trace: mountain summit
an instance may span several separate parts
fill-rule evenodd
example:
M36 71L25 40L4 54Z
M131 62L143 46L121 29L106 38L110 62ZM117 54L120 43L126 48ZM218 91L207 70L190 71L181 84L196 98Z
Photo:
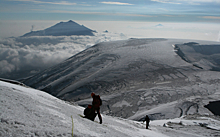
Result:
M80 25L77 23L71 20L67 21L69 22L62 22L58 23L55 25L43 30L36 31L32 31L23 35L22 37L35 36L63 36L80 35L85 35L94 36L93 32L96 32L82 25Z

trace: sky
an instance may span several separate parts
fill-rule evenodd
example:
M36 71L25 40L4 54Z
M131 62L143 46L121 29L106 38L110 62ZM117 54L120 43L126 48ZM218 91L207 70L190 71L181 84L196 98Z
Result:
M111 21L153 21L186 22L216 22L220 23L220 0L117 0L113 1L95 0L68 0L64 1L58 0L0 0L0 19L3 20L67 20L71 19L76 20Z
M45 29L62 21L72 20L91 29L98 31L102 31L106 30L118 33L123 33L131 37L163 37L176 38L204 40L219 41L220 39L220 0L114 0L116 1L108 0L67 0L63 1L59 0L0 0L0 38L5 38L15 36L21 36L28 32Z

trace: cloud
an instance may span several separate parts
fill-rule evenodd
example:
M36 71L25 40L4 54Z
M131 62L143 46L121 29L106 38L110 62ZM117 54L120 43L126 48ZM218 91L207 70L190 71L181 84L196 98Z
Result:
M220 1L218 0L178 0L180 1L193 2L201 2L208 3L213 2L220 3Z
M3 73L1 74L5 73L9 73L15 70L15 66L14 65L7 62L7 60L4 60L0 61L0 69L1 73L0 74Z
M72 3L64 1L56 2L48 2L44 1L32 0L10 0L12 1L16 1L27 2L31 2L39 4L50 4L63 5L76 5L76 3Z
M62 41L60 41L66 39L64 38L61 39L57 37L55 38L39 38L35 37L37 38L9 38L5 40L0 41L0 69L1 67L0 77L3 76L3 78L6 74L10 75L14 73L29 73L29 71L38 71L47 68L56 64L81 51L85 49L87 45L83 41L77 40L75 41L80 41L81 44L79 44L71 42ZM57 43L53 43L50 41L57 41ZM33 43L32 45L30 42L31 40Z
M141 17L157 17L155 16L150 15L136 14L130 14L120 13L116 13L116 15L127 16Z
M218 0L150 0L153 1L161 3L176 4L184 4L182 3L186 2L193 5L199 5L201 3L214 3L212 2L216 3L220 3L220 1Z
M44 36L29 37L25 37L9 38L0 40L0 77L14 79L30 76L34 72L38 72L47 68L53 66L74 55L85 49L90 47L97 43L107 41L118 40L125 39L119 34L115 34L111 33L101 34L97 33L96 36L50 36L42 37Z
M200 18L209 19L215 19L220 20L220 17L218 16L203 16Z
M118 5L135 5L133 4L127 3L115 2L101 2L99 3L105 4Z
M113 13L99 12L86 12L76 11L72 11L58 10L54 10L50 12L53 13L64 13L79 14L84 14L99 15L104 15L109 16L107 15L122 16L126 16L141 17L157 17L155 16L150 15L138 14L134 14L120 13Z
M111 13L99 12L90 12L80 11L76 11L62 10L53 10L49 12L54 13L66 13L79 14L90 14L103 15L108 15Z
M152 1L162 3L175 4L182 4L180 3L175 1L169 0L150 0Z

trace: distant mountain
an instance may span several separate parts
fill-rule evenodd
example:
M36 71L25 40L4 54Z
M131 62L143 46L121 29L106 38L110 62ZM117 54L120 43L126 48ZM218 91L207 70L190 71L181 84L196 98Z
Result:
M158 24L154 27L163 27L163 25L162 24Z
M22 37L35 36L63 36L80 35L85 35L94 36L93 32L95 32L95 31L90 29L71 20L67 22L62 22L58 23L55 25L46 29L37 31L32 31L23 35Z
M190 40L158 39L130 39L120 41L100 43L79 53L63 62L40 73L23 82L32 87L43 90L61 99L69 101L74 101L83 106L88 105L91 101L90 93L93 92L100 94L103 100L103 104L101 109L103 113L119 117L141 120L146 114L150 115L151 119L173 118L188 114L209 111L202 106L206 105L203 98L219 92L220 86L220 73L217 71L209 71L214 69L217 70L218 64L216 64L220 56L219 50L220 46L218 42L194 41ZM162 105L163 110L157 108ZM213 95L212 100L216 100Z

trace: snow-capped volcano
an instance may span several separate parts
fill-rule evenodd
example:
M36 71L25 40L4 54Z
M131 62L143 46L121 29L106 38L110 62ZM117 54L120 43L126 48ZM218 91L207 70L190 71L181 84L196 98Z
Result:
M95 31L90 29L71 20L67 21L69 22L62 22L58 23L55 25L46 29L37 31L32 31L23 35L23 37L32 36L63 36L80 35L85 35L94 36L93 32L95 32Z
M83 51L59 64L44 71L26 80L25 84L45 91L63 100L74 101L83 106L88 105L91 91L100 94L103 100L102 111L106 114L130 119L141 120L147 113L153 119L175 118L184 115L198 113L202 114L207 113L212 114L204 106L210 101L215 101L219 99L220 79L220 72L216 71L210 71L212 67L219 67L214 58L219 58L219 52L211 52L206 48L200 47L207 47L211 44L212 47L219 49L219 42L194 41L200 49L207 49L200 53L197 48L193 49L190 45L192 42L191 40L157 39L130 39L120 41L100 43ZM191 61L186 62L183 58L185 57ZM156 109L162 105L164 109ZM201 60L205 60L206 63L201 63ZM204 54L206 52L209 54Z

